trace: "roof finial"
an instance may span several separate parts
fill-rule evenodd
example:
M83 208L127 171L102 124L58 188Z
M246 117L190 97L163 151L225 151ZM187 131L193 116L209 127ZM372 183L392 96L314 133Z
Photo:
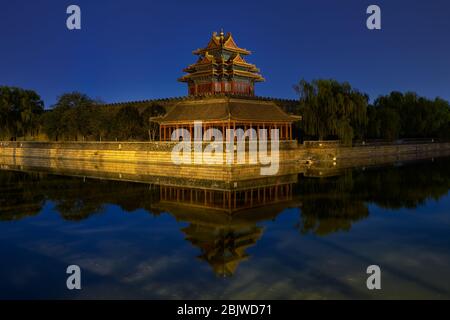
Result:
M223 28L221 28L220 37L223 38L224 34Z

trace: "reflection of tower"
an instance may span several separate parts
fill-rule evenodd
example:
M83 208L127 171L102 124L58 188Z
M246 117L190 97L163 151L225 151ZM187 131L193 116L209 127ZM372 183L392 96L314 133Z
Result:
M199 258L208 262L211 266L216 274L224 277L233 275L240 262L248 258L248 254L244 251L249 247L255 245L257 241L262 235L262 228L255 225L243 226L237 228L224 226L219 226L192 224L182 230L186 235L186 239L190 241L194 246L199 247L202 253Z
M225 277L233 275L240 262L250 257L246 252L249 247L254 246L263 234L263 228L257 225L261 221L273 219L291 203L292 199L293 183L297 180L297 175L275 178L268 183L260 180L256 182L251 181L242 188L216 189L211 188L206 189L177 186L160 186L160 200L156 208L161 211L170 212L177 220L190 223L181 231L186 234L186 239L201 250L199 258L209 264L218 276Z

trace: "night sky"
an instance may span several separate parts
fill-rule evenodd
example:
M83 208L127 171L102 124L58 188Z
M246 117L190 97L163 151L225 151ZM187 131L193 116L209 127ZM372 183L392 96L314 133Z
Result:
M248 62L256 64L267 81L256 85L256 95L286 98L296 98L293 85L301 79L332 78L349 82L358 89L368 93L372 99L395 90L405 91L410 90L429 97L440 96L450 101L450 0L417 1L413 0L365 1L348 0L242 1L188 1L100 0L46 1L0 1L0 85L16 86L36 90L43 98L47 107L52 105L60 93L80 91L106 102L118 102L187 95L186 85L176 81L183 74L182 69L196 60L191 51L207 44L213 31L230 31L239 46L251 50L253 54L246 58ZM82 30L70 31L66 28L66 8L71 4L80 5L82 13ZM378 4L382 11L382 30L369 31L366 27L366 8L371 4Z

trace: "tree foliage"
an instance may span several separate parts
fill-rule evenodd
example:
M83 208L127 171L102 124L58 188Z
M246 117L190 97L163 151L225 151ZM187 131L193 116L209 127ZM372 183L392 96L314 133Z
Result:
M113 123L113 127L112 134L115 136L116 140L140 140L144 137L145 133L143 126L143 120L139 112L135 107L131 106L125 106L118 111L114 118Z
M61 95L56 104L48 111L45 114L42 121L45 132L51 140L79 140L102 141L106 140L115 141L121 140L125 141L130 140L138 141L149 140L155 140L159 138L159 125L152 120L154 118L165 114L165 108L155 102L143 110L131 105L127 105L120 107L108 107L84 94L77 92L73 92Z
M46 133L51 139L58 140L83 140L95 138L99 137L98 118L100 117L99 102L92 99L86 95L78 92L62 94L58 99L57 103L52 107L51 111L47 112L43 120L43 126Z
M304 134L322 139L337 137L345 143L351 143L352 139L363 136L365 127L367 122L367 112L368 96L354 89L346 82L340 83L335 80L315 80L310 83L302 79L295 88L300 98L300 112L303 117L301 124Z
M408 92L404 94L400 92L391 92L389 95L381 96L375 100L373 106L369 106L369 123L367 133L369 138L376 138L395 139L399 137L404 138L432 138L437 137L446 138L450 138L450 106L448 102L440 98L430 99L418 96L416 93Z
M2 86L0 88L0 136L2 139L15 140L19 137L28 138L32 138L37 135L38 135L40 127L40 118L44 110L44 104L40 97L35 91L12 87Z
M394 91L387 95L378 97L372 105L368 105L368 96L353 89L347 82L341 83L334 80L315 80L310 83L302 80L295 88L300 98L297 112L303 116L300 126L303 134L309 138L328 139L338 138L343 142L348 144L354 139L374 139L395 140L399 138L437 138L450 139L450 103L442 98L429 99L412 92L403 93Z

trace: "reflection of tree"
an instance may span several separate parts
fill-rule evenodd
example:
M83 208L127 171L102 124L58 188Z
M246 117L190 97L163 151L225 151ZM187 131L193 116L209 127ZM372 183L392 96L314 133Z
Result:
M0 220L6 221L9 220L18 220L25 217L36 215L40 212L44 202L44 195L31 187L40 180L40 174L29 174L18 172L0 172Z
M301 200L301 215L298 227L300 232L304 234L310 232L319 235L324 235L339 231L349 231L351 227L352 223L368 216L369 212L363 201L354 198L351 193L354 188L354 184L352 171L347 171L341 176L322 179L306 179L301 181L297 187L297 191Z
M363 170L347 170L342 176L327 178L305 178L297 184L295 192L302 203L299 228L302 233L312 232L319 235L323 235L338 231L348 231L354 222L368 216L369 212L366 203L374 203L381 207L391 209L407 208L414 209L423 204L429 199L438 199L447 194L450 187L450 159L439 158L431 162L419 162L401 166L393 166Z
M350 199L335 199L319 198L311 201L307 200L304 201L301 208L301 220L299 226L301 233L313 232L314 234L321 235L325 235L339 231L349 231L353 223L368 216L369 212L368 209L363 202Z
M66 178L57 184L63 187L58 188L52 187L47 190L48 197L56 203L56 208L63 218L69 220L82 220L92 215L104 212L104 204L114 204L120 206L122 210L129 212L143 208L144 209L150 210L152 201L154 201L156 189L148 187L150 185L125 182L87 179L73 178Z
M125 211L133 211L141 208L150 211L153 203L158 196L159 189L145 184L141 184L125 182L76 178L32 173L0 171L1 190L0 199L0 220L15 220L24 217L37 214L41 211L45 200L52 201L55 205L55 209L64 219L77 221L102 212L105 204L117 204Z
M438 199L446 194L450 188L450 161L447 159L437 159L433 162L420 162L399 167L392 166L374 170L368 170L365 172L358 172L355 176L355 192L358 198L373 202L382 207L392 209L398 209L403 207L412 209L424 204L427 199Z

